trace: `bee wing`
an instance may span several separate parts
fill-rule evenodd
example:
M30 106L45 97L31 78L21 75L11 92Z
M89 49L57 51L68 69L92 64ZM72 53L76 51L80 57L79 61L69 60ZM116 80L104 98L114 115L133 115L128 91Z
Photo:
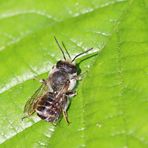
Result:
M32 96L26 103L24 109L24 113L28 115L26 116L28 116L32 115L35 111L35 107L36 103L40 98L40 95L41 97L44 93L45 92L47 91L47 86L44 84L42 84L35 92Z

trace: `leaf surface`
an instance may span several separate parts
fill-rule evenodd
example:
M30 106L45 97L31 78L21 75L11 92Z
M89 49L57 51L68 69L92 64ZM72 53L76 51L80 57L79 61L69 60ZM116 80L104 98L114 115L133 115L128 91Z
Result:
M0 3L0 65L1 69L0 74L0 126L1 130L0 135L0 147L11 147L12 145L17 148L24 147L55 147L57 148L62 146L75 148L78 147L87 147L116 148L120 147L127 148L144 148L148 147L148 120L147 115L148 111L147 76L148 71L147 66L147 55L148 43L147 39L148 29L148 23L147 14L148 2L143 0L123 1L116 0L68 1L69 0L61 1L30 1L20 0L22 1L11 0L7 2L2 0ZM95 51L98 51L98 55L86 59L83 57L77 60L82 61L80 65L81 69L85 74L83 80L79 82L77 89L78 95L73 98L71 105L68 111L71 123L69 127L63 119L56 127L49 123L40 120L37 116L21 121L23 114L23 108L27 100L41 84L32 79L36 76L39 78L46 78L53 65L58 60L62 58L61 54L52 36L57 36L59 41L64 41L65 45L72 56L89 48L93 47Z

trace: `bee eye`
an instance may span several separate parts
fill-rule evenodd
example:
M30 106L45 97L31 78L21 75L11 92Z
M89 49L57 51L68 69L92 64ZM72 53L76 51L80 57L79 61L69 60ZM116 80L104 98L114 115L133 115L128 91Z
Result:
M77 71L76 65L75 67L74 64L71 68L71 73L76 73Z
M56 68L58 68L62 67L63 63L62 61L58 61L56 65Z

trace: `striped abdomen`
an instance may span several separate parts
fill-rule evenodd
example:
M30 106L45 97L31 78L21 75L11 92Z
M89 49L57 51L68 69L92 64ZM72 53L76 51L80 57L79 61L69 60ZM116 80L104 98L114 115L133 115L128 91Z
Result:
M63 94L59 96L57 96L57 94L50 92L47 93L41 98L37 104L36 110L37 114L40 118L49 122L56 122L60 117L62 113L62 111L65 106L67 102L67 97L64 95Z

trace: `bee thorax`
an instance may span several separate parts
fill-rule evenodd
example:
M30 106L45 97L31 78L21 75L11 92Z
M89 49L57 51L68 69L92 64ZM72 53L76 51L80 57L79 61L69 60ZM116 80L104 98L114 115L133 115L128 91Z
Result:
M57 91L61 89L69 80L69 76L66 72L58 70L59 71L54 72L52 75L52 79L50 80L51 86L54 91Z

